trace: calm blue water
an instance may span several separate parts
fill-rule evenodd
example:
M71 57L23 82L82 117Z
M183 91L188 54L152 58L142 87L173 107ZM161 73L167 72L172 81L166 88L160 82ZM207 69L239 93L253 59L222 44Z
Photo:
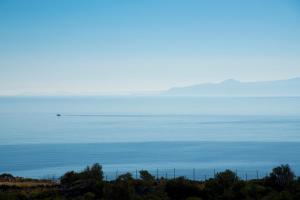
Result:
M260 177L273 167L282 163L289 163L298 174L300 174L300 103L300 97L260 98L222 98L188 97L153 97L149 96L139 97L123 97L113 96L109 97L0 97L0 172L9 172L19 176L36 177L58 176L68 170L78 170L89 164L98 162L102 164L109 179L122 172L129 171L134 173L135 169L150 169L155 175L158 168L159 176L173 176L173 168L176 168L176 175L192 176L192 169L196 167L196 178L204 178L213 175L213 169L220 170L227 168L238 169L238 173L242 176L254 177L258 169ZM57 112L63 116L57 117Z

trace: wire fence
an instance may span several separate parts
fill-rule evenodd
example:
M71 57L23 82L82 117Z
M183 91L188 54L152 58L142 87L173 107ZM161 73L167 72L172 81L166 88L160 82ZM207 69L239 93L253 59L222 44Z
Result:
M183 177L190 180L199 181L204 181L215 177L217 173L225 171L224 169L220 170L221 169L213 169L209 170L205 169L198 169L194 168L190 169L184 169L168 168L170 169L165 169L147 170L149 173L157 179L162 179L160 178L169 179L174 179L179 177ZM270 172L259 170L247 170L229 169L234 172L235 172L238 177L242 180L245 180L260 179L268 175L269 173ZM142 169L137 169L135 170L122 170L108 171L104 172L104 176L105 180L109 181L117 179L120 175L127 173L131 174L132 178L136 179L140 179L140 170L144 170Z

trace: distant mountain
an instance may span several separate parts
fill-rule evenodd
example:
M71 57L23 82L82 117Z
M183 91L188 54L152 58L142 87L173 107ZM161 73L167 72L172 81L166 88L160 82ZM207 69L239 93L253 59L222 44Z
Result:
M210 83L196 85L184 87L175 87L168 90L162 93L164 95L182 95L205 96L300 96L300 78L293 78L293 79L270 81L252 82L242 82L232 79L226 80L222 82L214 84Z

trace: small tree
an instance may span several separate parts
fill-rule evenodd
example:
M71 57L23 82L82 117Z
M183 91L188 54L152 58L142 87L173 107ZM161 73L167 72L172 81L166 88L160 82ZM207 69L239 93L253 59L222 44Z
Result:
M223 172L217 173L215 179L217 182L217 183L221 185L225 188L227 188L231 186L236 182L239 180L236 174L232 171L227 169Z
M72 196L81 195L87 192L91 192L97 195L97 197L101 197L102 195L102 191L103 183L102 185L103 175L102 166L97 163L90 167L86 167L83 171L78 173L73 171L65 173L61 178L61 184L63 193L68 196Z
M118 177L116 180L118 182L127 182L128 183L133 181L134 180L131 174L129 172L124 174L123 174L119 176Z
M140 171L139 171L141 179L146 182L154 182L155 181L155 177L150 174L147 170L142 170Z
M280 191L285 189L285 188L289 186L293 183L295 176L294 172L290 169L289 165L281 165L281 166L274 168L273 169L268 178L274 188Z
M89 178L93 179L97 181L102 181L103 179L103 175L102 166L98 163L96 163L89 168L85 172Z
M15 179L14 178L14 176L8 173L4 173L0 175L0 179L9 180Z
M197 184L193 184L190 180L188 180L183 177L179 177L177 178L172 180L168 180L165 187L165 191L172 200L179 200L186 199L189 197L197 197L202 195L202 190Z
M134 185L134 180L131 174L129 173L124 173L126 174L121 174L113 183L109 184L108 183L105 187L104 197L107 199L115 200L124 199L133 199L133 198L135 194Z

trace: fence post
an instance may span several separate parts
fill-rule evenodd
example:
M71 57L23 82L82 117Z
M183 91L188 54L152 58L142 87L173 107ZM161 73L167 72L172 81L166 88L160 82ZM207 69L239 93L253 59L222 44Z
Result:
M259 179L258 170L256 170L256 174L257 180Z
M173 176L174 174L174 180L176 176L175 172L175 168L174 167Z
M195 168L193 168L193 181L195 181Z

